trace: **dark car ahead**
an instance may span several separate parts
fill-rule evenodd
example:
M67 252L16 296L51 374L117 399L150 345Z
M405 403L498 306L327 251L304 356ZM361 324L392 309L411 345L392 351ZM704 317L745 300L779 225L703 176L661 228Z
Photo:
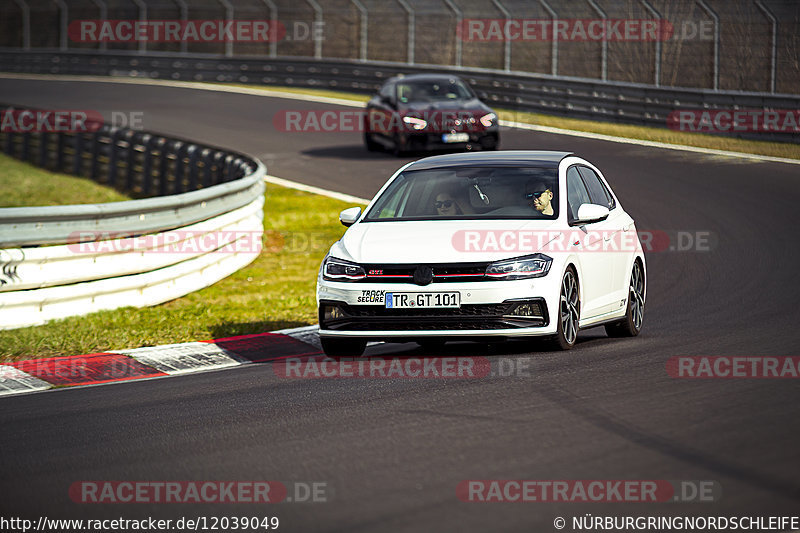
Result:
M405 152L442 149L473 149L496 150L499 143L499 129L497 114L479 99L469 85L456 76L445 74L421 74L390 78L368 102L365 118L364 139L368 151L387 149L399 155Z

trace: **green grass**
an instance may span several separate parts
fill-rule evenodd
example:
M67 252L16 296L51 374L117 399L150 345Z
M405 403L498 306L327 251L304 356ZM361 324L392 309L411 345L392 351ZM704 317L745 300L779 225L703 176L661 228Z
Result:
M800 145L791 143L766 142L736 139L713 135L675 131L665 128L657 128L569 118L537 113L515 111L501 108L496 108L502 120L520 122L537 125L651 141L705 148L796 159L800 159ZM276 86L260 86L235 84L249 89L258 89L343 99L365 104L369 97L360 94L318 89L311 89Z
M0 207L19 207L65 205L92 203L102 203L129 200L129 197L109 187L98 184L87 179L51 172L0 154Z
M218 338L267 331L316 323L315 288L317 269L329 246L343 234L345 229L338 221L338 212L352 204L308 193L267 184L265 212L264 250L255 261L245 268L209 287L161 305L147 308L125 308L55 321L42 326L0 331L0 360L14 360L66 355L85 354L109 350Z

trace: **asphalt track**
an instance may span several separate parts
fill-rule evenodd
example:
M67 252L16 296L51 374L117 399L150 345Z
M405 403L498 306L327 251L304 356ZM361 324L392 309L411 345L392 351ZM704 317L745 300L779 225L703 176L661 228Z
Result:
M678 355L798 355L797 227L800 166L758 162L526 131L505 130L501 148L571 150L600 166L640 229L711 231L717 240L711 251L665 252L648 254L649 287L644 330L636 340L607 339L601 329L581 332L577 348L565 353L538 350L536 345L514 342L498 346L452 344L440 353L456 355L503 355L529 364L530 376L473 380L370 379L356 380L288 380L277 378L268 363L181 377L11 397L0 401L0 516L100 517L276 515L285 531L554 531L553 518L583 515L797 515L800 508L800 391L797 380L677 380L666 375L665 361ZM263 159L272 175L363 197L371 197L392 171L408 160L364 151L358 133L282 133L273 128L272 116L285 109L338 109L327 104L160 87L0 79L0 101L41 107L144 111L144 127L244 151ZM327 482L330 502L274 505L80 505L69 500L67 488L78 480L265 480ZM715 480L722 486L722 498L716 503L463 503L456 496L456 485L465 479L634 479ZM370 353L421 354L412 344L372 348Z

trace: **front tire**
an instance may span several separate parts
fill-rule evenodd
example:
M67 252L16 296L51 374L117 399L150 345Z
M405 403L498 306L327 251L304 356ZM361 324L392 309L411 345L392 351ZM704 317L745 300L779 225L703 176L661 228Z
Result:
M368 151L372 152L376 152L382 150L382 146L378 143L373 140L373 136L371 132L367 132L365 131L363 135L364 143Z
M646 288L644 271L640 262L636 260L633 267L629 285L629 290L628 303L625 316L622 320L605 326L606 333L610 337L634 337L638 335L641 330L643 323L645 288Z
M580 301L578 279L575 271L572 266L567 268L562 279L557 319L558 323L557 333L551 341L553 347L560 350L567 350L572 348L576 341L579 328L580 310Z
M332 357L358 357L364 354L366 346L366 340L361 339L333 338L321 337L320 339L323 350L326 355Z

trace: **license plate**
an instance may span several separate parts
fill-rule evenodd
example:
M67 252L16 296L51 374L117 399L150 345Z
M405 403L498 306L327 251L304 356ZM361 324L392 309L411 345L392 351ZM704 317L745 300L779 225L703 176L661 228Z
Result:
M385 298L385 308L392 308L403 309L414 308L460 308L460 292L437 292L435 293L386 293Z
M450 143L469 142L469 133L449 133L442 135L442 141L445 143Z

